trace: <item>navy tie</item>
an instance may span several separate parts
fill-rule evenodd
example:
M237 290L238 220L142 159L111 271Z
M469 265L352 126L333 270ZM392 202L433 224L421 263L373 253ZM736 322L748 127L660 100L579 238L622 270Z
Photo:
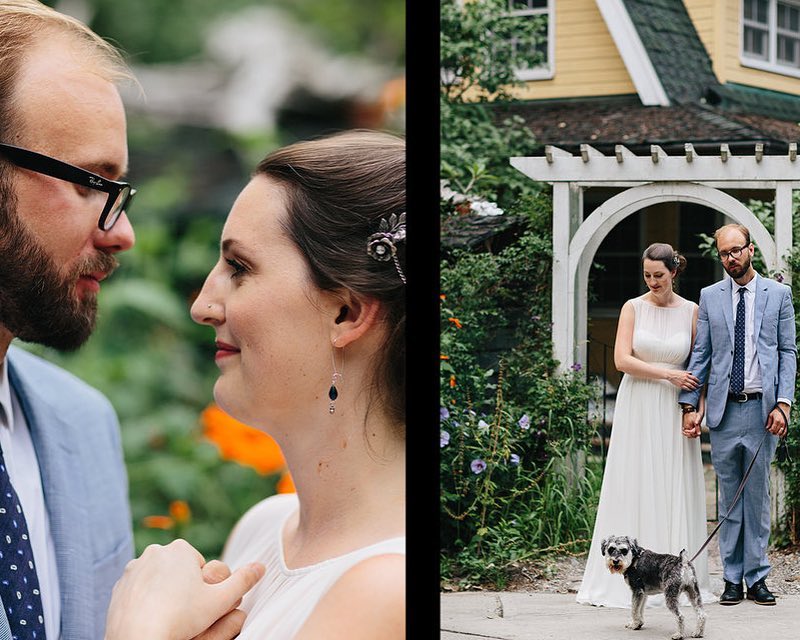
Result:
M38 580L26 522L18 496L11 483L3 456L0 449L0 596L11 630L13 640L45 640L43 611Z
M734 353L730 384L731 392L738 394L741 393L744 388L745 332L745 288L741 287L738 292L740 298L737 305L735 326L734 333Z

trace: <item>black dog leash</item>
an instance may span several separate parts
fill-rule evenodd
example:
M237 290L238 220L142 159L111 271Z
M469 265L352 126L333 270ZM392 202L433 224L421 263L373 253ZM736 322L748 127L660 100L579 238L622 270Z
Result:
M742 492L761 449L768 436L772 434L768 431L766 431L744 475L731 504L726 514L721 518L716 526L703 544L691 559L690 562L693 562L708 545L723 523L729 516L737 502ZM777 404L776 407L783 417L788 431L788 427L789 423L785 413Z

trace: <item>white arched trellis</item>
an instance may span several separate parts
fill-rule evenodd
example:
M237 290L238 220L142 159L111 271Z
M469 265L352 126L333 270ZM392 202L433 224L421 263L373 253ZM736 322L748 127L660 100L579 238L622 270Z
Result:
M753 242L758 246L770 271L781 272L787 282L791 280L785 259L792 247L791 204L792 190L800 187L800 169L796 164L796 145L792 142L788 156L764 156L759 144L754 156L730 156L726 145L722 145L719 156L697 156L691 144L686 143L686 156L668 156L657 146L653 146L649 157L637 156L618 144L614 156L605 156L588 145L582 145L579 157L551 146L546 147L545 157L511 158L512 165L533 179L553 183L553 271L552 310L554 355L563 370L573 362L585 364L586 354L588 276L594 255L604 238L620 222L640 209L663 202L691 202L714 209L749 228ZM748 208L721 188L774 190L775 196L775 229L773 237ZM594 186L626 187L582 220L583 189Z

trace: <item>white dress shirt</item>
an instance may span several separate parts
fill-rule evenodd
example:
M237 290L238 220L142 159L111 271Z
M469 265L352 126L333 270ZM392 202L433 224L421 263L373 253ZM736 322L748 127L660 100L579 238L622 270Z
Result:
M38 462L27 422L15 394L10 387L5 360L0 362L0 445L10 479L20 500L27 524L41 595L45 624L45 632L48 640L58 640L60 636L60 593L54 545L50 530L49 520L45 505Z
M737 309L739 301L739 290L744 288L745 304L745 347L744 370L744 384L743 393L762 392L762 383L757 348L757 337L755 333L755 305L756 281L761 276L755 275L744 287L732 280L732 299L734 328L736 323ZM783 397L776 400L791 405L791 401Z

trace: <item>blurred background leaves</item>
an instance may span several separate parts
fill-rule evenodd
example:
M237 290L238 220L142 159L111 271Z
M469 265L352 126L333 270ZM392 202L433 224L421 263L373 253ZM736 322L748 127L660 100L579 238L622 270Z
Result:
M80 19L124 51L143 88L121 87L128 114L130 181L140 191L129 214L138 238L135 248L120 257L122 266L100 291L97 329L87 344L75 353L63 354L35 345L22 345L69 370L106 394L118 412L128 473L137 554L149 543L164 543L183 536L209 558L219 556L230 529L249 506L275 492L294 490L281 454L267 436L233 420L213 405L212 388L217 375L213 330L190 321L189 307L218 256L219 235L227 212L258 161L271 150L293 141L347 128L364 127L404 133L405 4L400 0L155 0L66 0L44 3ZM279 46L281 56L268 54L270 46Z

